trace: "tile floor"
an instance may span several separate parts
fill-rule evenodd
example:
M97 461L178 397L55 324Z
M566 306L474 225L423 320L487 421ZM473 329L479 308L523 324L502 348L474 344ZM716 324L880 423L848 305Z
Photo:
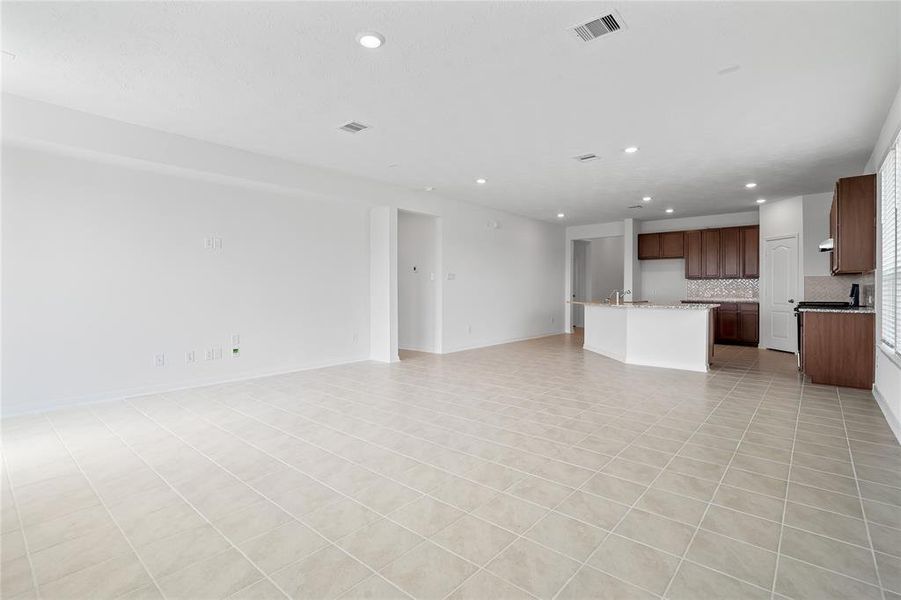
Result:
M901 599L901 452L872 397L863 392L803 384L791 356L749 348L717 347L717 369L706 375L628 366L582 351L575 336L561 336L438 357L412 353L396 366L363 363L3 420L2 534L2 598L88 599L117 598L420 598L427 599L726 598Z

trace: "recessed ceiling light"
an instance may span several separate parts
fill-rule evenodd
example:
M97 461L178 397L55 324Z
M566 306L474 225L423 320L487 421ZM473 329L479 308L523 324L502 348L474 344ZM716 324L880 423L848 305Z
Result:
M631 146L624 149L624 152L630 154L635 153L637 152L639 148L634 146Z
M377 32L364 32L357 35L357 40L360 45L368 49L374 49L380 47L385 41L384 36Z
M674 209L672 208L669 208L665 209L666 214L667 213L670 214L674 212Z
M740 70L741 66L736 64L732 65L719 69L717 72L718 75L725 75L736 72L736 71Z
M758 198L756 201L757 204L762 204L766 202L766 199L764 198Z
M488 181L484 178L478 178L477 180L476 178L476 183L481 185L486 183Z
M558 219L563 219L565 216L565 214L561 212L562 213L558 213L557 216Z
M650 202L652 199L652 197L650 196L644 196L642 199L643 202Z
M756 187L757 185L757 183L753 182L749 182L745 184L745 188L750 189L752 189Z
M430 192L434 190L435 188L431 186L430 186L423 188L426 190L424 191Z

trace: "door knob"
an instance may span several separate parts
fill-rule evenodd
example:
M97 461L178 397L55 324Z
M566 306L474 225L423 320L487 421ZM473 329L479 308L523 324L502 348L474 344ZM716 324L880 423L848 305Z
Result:
M788 302L791 303L795 303L795 300L793 299L788 299Z

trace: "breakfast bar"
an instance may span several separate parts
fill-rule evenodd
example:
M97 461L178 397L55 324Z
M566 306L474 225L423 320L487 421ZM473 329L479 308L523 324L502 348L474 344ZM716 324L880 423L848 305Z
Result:
M597 302L574 302L584 305L584 349L630 364L704 372L708 372L713 352L713 311L718 304L613 304Z

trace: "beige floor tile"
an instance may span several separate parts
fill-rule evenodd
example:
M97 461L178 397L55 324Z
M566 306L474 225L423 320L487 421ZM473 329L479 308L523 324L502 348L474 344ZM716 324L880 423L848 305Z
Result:
M711 500L719 482L697 478L664 470L654 482L651 487L655 489L660 489L706 502Z
M762 518L781 522L785 501L775 498L755 493L722 484L718 489L713 499L713 503L738 511L743 512Z
M596 494L623 504L630 505L635 502L638 498L647 488L645 486L603 473L598 473L582 486L583 490Z
M885 588L897 593L901 593L901 558L881 553L876 553L876 560L882 586Z
M498 493L491 488L479 485L458 477L451 477L428 493L432 496L463 511L469 512L491 500Z
M152 585L150 578L135 556L131 553L75 572L41 586L41 597L47 599L88 598L99 600L116 598L132 591Z
M411 597L402 591L382 577L378 575L372 575L341 596L341 600L406 600Z
M343 499L335 503L303 516L303 521L308 525L333 541L382 518L379 515L356 501L349 499Z
M688 562L683 562L680 567L671 584L667 597L676 600L719 600L725 598L732 600L765 600L770 598L770 592L704 567Z
M476 566L455 556L443 549L429 542L425 542L385 567L381 572L384 577L415 598L427 600L437 600L446 596L477 570Z
M495 575L511 582L540 598L550 599L579 568L579 563L527 540L519 539L487 565L486 569Z
M467 515L432 536L433 542L466 559L478 565L483 565L516 538L512 533L473 516Z
M230 549L225 552L201 561L160 579L158 582L167 598L178 598L191 599L200 597L209 598L224 598L248 586L264 576L236 550Z
M786 526L783 530L781 552L786 555L832 570L845 575L871 583L877 583L872 554L870 550Z
M601 542L607 534L606 531L556 512L551 512L525 533L525 537L549 547L578 561L584 561Z
M776 564L776 554L758 547L714 533L702 529L697 532L686 554L687 559L766 589L771 587Z
M269 501L262 501L216 521L212 524L218 529L231 541L235 543L260 535L279 526L294 520L290 515Z
M649 546L615 535L610 535L589 561L590 565L604 572L658 594L663 593L679 564L679 559Z
M701 528L706 530L749 543L773 552L777 551L781 529L779 523L759 518L746 513L739 512L716 505L711 505L708 510L701 524Z
M535 597L484 570L483 570L477 573L467 580L449 596L447 600L485 600L489 599L508 600L531 600Z
M611 530L628 510L627 506L590 494L577 491L555 509L559 512L603 529Z
M879 552L896 556L901 557L901 529L892 528L874 523L869 523L869 529L874 549Z
M289 522L257 537L240 542L239 547L254 564L266 574L270 574L288 564L301 559L328 545L327 540L308 527L298 522Z
M422 541L422 537L389 520L383 519L353 533L338 541L338 545L354 557L373 569L378 570Z
M786 525L834 538L847 542L865 547L870 545L867 533L867 529L864 521L792 502L786 503L785 520Z
M258 581L230 596L228 600L286 600L288 597L271 582L267 579L262 579Z
M601 472L631 481L641 485L649 485L656 478L660 471L660 468L650 466L618 458L605 465Z
M80 537L72 539L31 554L31 560L38 585L53 581L74 572L120 556L133 554L123 535L117 528L110 527L95 530Z
M506 494L500 494L474 511L473 514L502 527L516 533L521 533L536 522L547 513L547 509Z
M650 513L636 509L632 509L614 530L615 533L639 542L644 543L673 554L680 555L688 545L694 531L693 527Z
M28 593L33 591L33 585L32 572L27 557L23 557L7 561L0 564L0 594L5 598L9 598Z
M581 569L565 586L556 597L560 600L650 600L657 597L647 591L639 588L587 566Z
M179 570L189 565L222 553L230 547L227 541L210 526L205 525L151 543L137 548L138 554L146 567L155 578L159 578Z
M551 508L556 506L573 492L573 488L568 487L543 479L531 476L527 476L511 486L507 491L510 494L537 504Z
M287 566L272 575L272 579L293 599L323 600L338 597L369 576L373 572L361 563L352 558L335 546L328 546L305 559Z
M654 488L648 490L635 505L637 508L663 516L678 521L692 525L698 525L707 507L706 503L662 490Z
M881 598L879 588L803 562L798 561L784 555L780 557L775 588L776 592L797 600L843 600L851 598L858 600L877 600Z
M0 564L25 556L26 552L25 542L22 530L13 530L0 535Z
M428 537L442 529L463 516L464 512L450 505L430 497L424 496L390 514L390 519L409 529L423 536Z
M422 492L416 490L414 485L403 480L404 474L400 474L398 479L408 485L412 485L412 488L384 478L369 486L350 495L367 507L380 514L388 514L422 495ZM418 472L421 467L414 467ZM411 473L410 469L404 473ZM435 474L441 471L434 470ZM423 465L422 468L430 468Z

